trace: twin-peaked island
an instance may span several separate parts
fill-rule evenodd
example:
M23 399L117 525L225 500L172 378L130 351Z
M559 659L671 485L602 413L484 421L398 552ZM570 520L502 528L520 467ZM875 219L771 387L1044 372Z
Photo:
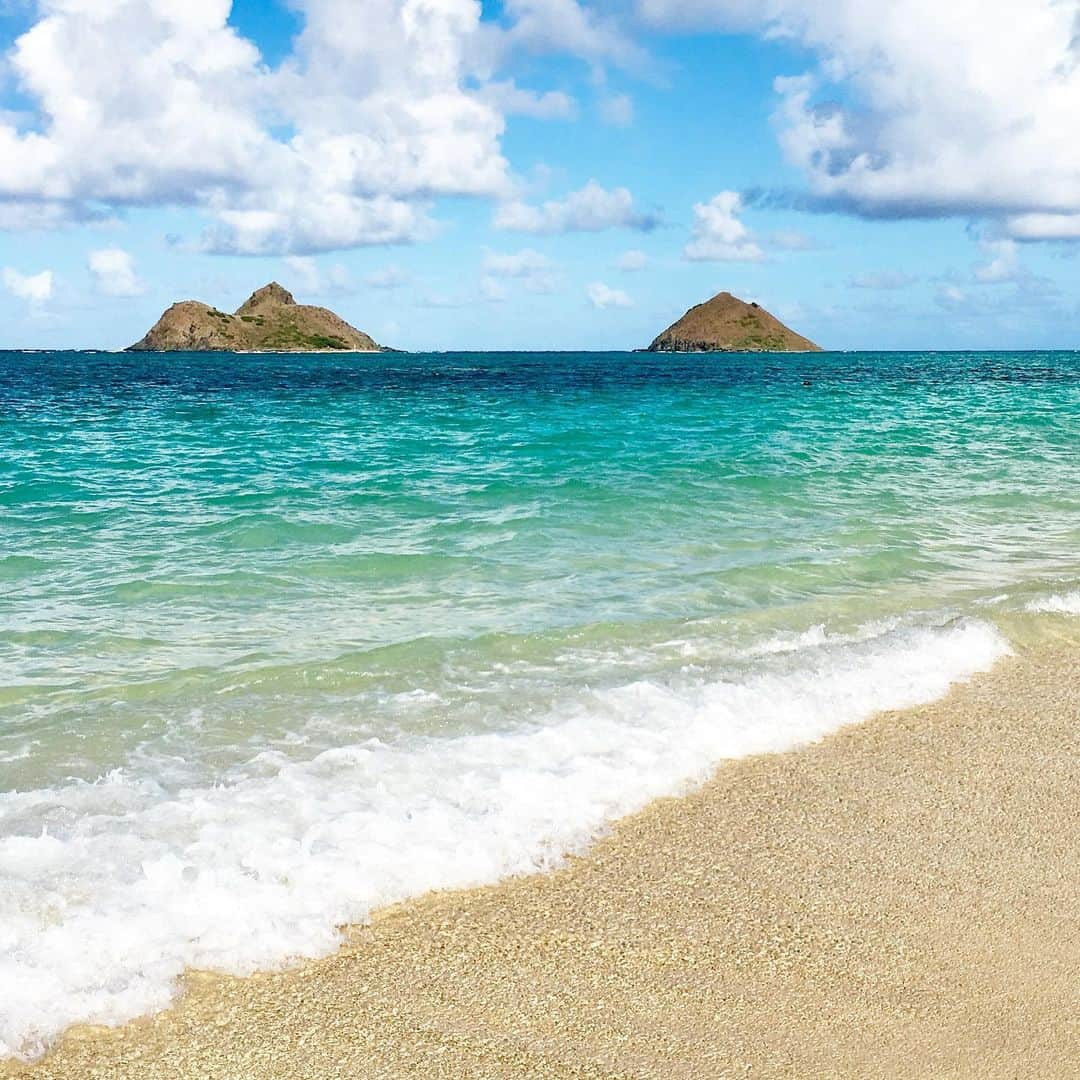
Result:
M256 291L233 315L197 301L182 301L171 306L142 340L130 347L130 351L174 352L179 351L348 352L386 352L370 337L325 308L298 304L290 293L275 282ZM724 291L710 300L696 306L654 340L647 352L790 352L821 351L817 345L794 332L754 302L748 304Z
M183 301L172 305L144 337L128 350L157 352L202 351L318 352L323 351L378 352L380 348L373 339L325 308L297 304L291 293L274 281L257 291L232 315L198 301Z

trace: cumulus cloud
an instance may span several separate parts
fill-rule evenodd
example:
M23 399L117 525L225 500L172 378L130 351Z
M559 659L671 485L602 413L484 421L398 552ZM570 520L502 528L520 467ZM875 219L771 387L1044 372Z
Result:
M52 298L54 289L54 276L52 270L45 270L33 275L24 274L10 267L5 267L0 277L6 290L13 295L34 305L40 305Z
M129 252L118 248L110 248L93 251L89 254L87 263L96 291L104 295L120 297L127 297L139 295L145 291L145 286L136 274L133 256Z
M516 253L506 253L486 252L483 263L485 281L494 284L510 278L519 280L527 290L539 293L549 293L554 291L556 283L555 267L552 261L542 254L532 249L524 249Z
M16 41L8 57L10 72L37 108L43 128L20 131L9 121L0 126L0 193L7 198L75 205L88 200L133 204L158 196L183 202L186 192L228 181L262 141L260 130L247 108L250 90L259 74L257 50L227 26L228 3L96 3L90 0L43 4L43 16Z
M576 0L504 0L502 7L509 24L501 43L503 48L522 48L535 52L567 52L594 62L609 62L628 68L639 69L649 63L647 54L620 25L615 17L600 15L594 8L583 5Z
M616 263L616 268L623 272L639 272L645 269L648 264L648 257L645 252L637 249L633 249L627 251L620 256Z
M196 248L204 253L235 255L271 255L289 252L311 254L369 245L409 244L430 237L436 230L428 215L429 204L381 195L366 198L332 190L324 177L317 182L320 192L288 187L208 199L206 203L218 222L205 230Z
M693 261L762 261L765 255L748 228L739 218L743 205L740 195L733 191L722 191L706 203L698 203L693 206L694 220L691 239L684 249L685 257Z
M598 231L619 227L648 231L657 227L661 221L657 214L642 212L636 208L631 192L624 187L607 190L594 180L590 180L584 187L561 200L550 200L538 206L518 200L505 203L497 209L494 220L495 227L504 230L540 234L551 234L581 231Z
M875 290L899 290L914 284L918 279L917 277L900 271L892 270L869 272L853 276L849 280L849 285L855 288Z
M914 0L759 0L638 0L638 12L659 26L753 29L800 44L817 54L818 64L800 76L777 80L779 138L788 159L802 169L815 196L827 204L878 217L975 215L998 220L1006 234L1021 240L1080 239L1080 143L1074 138L1075 120L1080 113L1080 40L1077 5L1071 0L958 0L945 4Z
M632 306L632 300L625 291L611 288L602 282L595 282L587 286L586 295L593 306L598 309L617 308L627 308Z
M304 25L292 53L278 69L268 69L255 46L228 25L230 0L49 0L37 21L15 43L7 59L10 72L32 108L32 123L0 117L0 222L32 224L80 219L106 206L193 205L214 222L201 240L202 250L242 254L298 253L418 239L430 231L429 200L440 194L498 196L508 189L507 165L500 150L504 116L485 95L469 57L481 29L479 0L296 0Z

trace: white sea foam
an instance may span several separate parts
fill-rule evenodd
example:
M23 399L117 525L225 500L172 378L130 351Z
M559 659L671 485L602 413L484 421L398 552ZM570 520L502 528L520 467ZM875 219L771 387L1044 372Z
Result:
M170 788L168 762L138 774L116 771L97 782L0 795L0 1054L33 1055L73 1021L113 1023L165 1006L184 967L244 972L330 951L339 941L334 927L364 919L373 908L435 888L471 885L554 865L566 851L579 850L611 819L702 779L720 760L802 744L881 709L909 706L940 696L951 683L986 668L1009 650L1001 635L986 623L964 619L942 627L895 629L856 643L835 644L816 631L807 637L805 650L780 670L680 687L645 680L583 696L540 723L509 732L345 746L301 763L263 752L256 769L215 786Z
M1030 601L1026 606L1026 610L1033 613L1059 614L1080 616L1080 590L1066 593L1056 594Z

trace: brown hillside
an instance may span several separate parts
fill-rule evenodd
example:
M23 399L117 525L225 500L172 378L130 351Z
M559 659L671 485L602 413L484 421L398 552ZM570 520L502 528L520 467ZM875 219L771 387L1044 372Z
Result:
M727 292L721 292L710 300L692 308L680 319L656 338L648 349L653 352L709 352L713 351L786 352L821 351L819 346L791 330L768 312L755 303L748 304Z
M331 351L379 351L379 347L371 337L353 327L328 309L298 304L290 293L274 281L258 290L232 315L196 301L185 301L172 305L143 338L128 351L259 351L288 352Z

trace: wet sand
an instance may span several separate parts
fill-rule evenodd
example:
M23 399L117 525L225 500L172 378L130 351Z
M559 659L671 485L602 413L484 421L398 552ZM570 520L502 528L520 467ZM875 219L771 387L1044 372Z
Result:
M9 1066L6 1073L27 1078L416 1078L939 1077L1075 1077L1080 1075L1080 654L1064 647L1008 660L931 706L878 717L797 752L732 761L694 795L654 803L558 872L466 892L437 894L383 912L334 956L287 972L243 979L192 975L185 996L169 1011L114 1031L75 1029L41 1063Z

